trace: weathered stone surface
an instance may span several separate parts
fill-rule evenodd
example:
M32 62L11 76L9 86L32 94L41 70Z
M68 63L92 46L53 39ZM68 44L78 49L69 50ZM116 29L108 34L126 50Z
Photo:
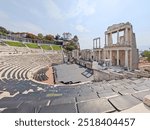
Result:
M79 113L98 113L111 112L115 111L115 108L109 103L107 99L103 98L99 99L97 99L89 101L83 102L81 102L77 104Z
M111 89L105 89L107 90L98 91L98 93L112 93L114 91Z
M92 88L94 92L99 92L104 90L104 88L99 86L94 86L96 87L93 86Z
M52 105L64 104L71 103L75 103L75 98L73 97L60 97L62 98L54 99L51 104Z
M133 88L138 91L143 91L144 89L144 91L148 90L146 91L150 90L150 88L146 86L143 85L143 86Z
M150 94L150 91L142 91L144 92L139 92L132 94L133 96L142 101L143 101L143 99L145 96Z
M19 106L24 102L20 101L0 101L0 108L14 108Z
M135 90L131 88L131 89L120 90L118 93L122 94L120 95L125 95L135 93L136 91Z
M17 108L8 108L10 109L6 109L1 112L3 113L19 113L19 109Z
M59 82L68 83L70 82L74 83L87 81L91 81L93 78L92 74L88 79L86 76L82 75L83 72L85 72L86 68L80 67L79 65L73 64L69 65L65 64L62 64L60 65L55 66L56 71L57 75L57 79L55 79Z
M90 100L96 99L99 98L95 92L95 94L93 93L92 95L88 95L80 96L76 97L77 102L85 101Z
M27 103L24 103L20 105L19 108L18 108L20 113L35 113L36 112L36 108L31 104Z
M150 107L150 95L146 95L143 100L144 104L145 104Z
M133 84L129 85L127 85L124 87L128 89L138 87L137 85Z
M123 90L127 89L126 88L122 86L117 86L119 87L112 87L111 89L116 92L118 93L119 91Z
M120 95L115 92L103 92L105 93L102 92L100 93L98 93L98 94L100 98L103 97L109 98L112 97L118 96Z
M62 104L49 106L43 107L41 108L40 113L76 113L76 105L73 103L69 103L67 104Z
M130 95L124 95L126 96L121 96L115 97L108 99L117 110L121 111L132 107L140 103L140 101L132 96Z

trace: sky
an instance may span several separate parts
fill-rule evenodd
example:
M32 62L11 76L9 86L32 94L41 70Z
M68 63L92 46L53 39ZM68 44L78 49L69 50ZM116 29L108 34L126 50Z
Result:
M103 48L105 36L104 33L107 29L107 27L114 24L130 22L133 26L133 30L136 35L136 40L138 49L141 50L149 49L150 47L150 4L150 0L90 0L0 0L0 25L6 28L11 31L18 32L30 32L35 34L42 33L45 35L48 34L57 35L57 34L61 35L65 32L71 32L72 36L77 35L79 39L81 49L91 49L93 44L92 43L94 38L101 37L101 45Z

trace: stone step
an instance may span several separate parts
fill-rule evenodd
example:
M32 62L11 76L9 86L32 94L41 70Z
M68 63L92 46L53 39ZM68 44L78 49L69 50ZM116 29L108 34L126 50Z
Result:
M13 71L12 75L12 79L16 79L16 74L18 70L20 67L15 67L17 68Z
M7 66L3 68L2 69L0 72L0 78L2 78L2 74L5 73L6 70L12 67L9 66Z
M113 112L117 110L110 104L106 98L99 98L101 99L89 100L91 101L81 102L77 103L78 112L81 113L104 113Z
M21 79L25 79L25 72L27 71L27 67L23 67L19 74L19 76Z
M19 70L17 75L18 79L23 79L21 76L22 71L24 71L24 67L21 67L23 68L19 68L21 69Z
M2 78L4 78L7 72L8 71L12 69L11 65L10 67L5 70L1 75Z
M144 92L139 92L132 94L134 97L142 101L143 101L143 100L145 96L150 94L150 91L142 91Z
M6 67L10 65L8 65L3 65L0 67L0 71L1 71Z
M5 74L4 78L9 79L10 77L11 72L17 67L14 66L8 70Z
M14 77L15 71L17 71L18 67L14 67L16 68L12 70L10 74L10 79L15 79L15 75Z
M119 96L108 99L111 104L119 111L121 111L132 107L140 103L141 103L141 101L130 95L125 95L123 96Z
M41 108L40 113L76 113L77 112L76 105L73 103L69 103L65 104L61 104L49 106L43 107Z
M6 75L7 77L5 78L10 79L11 78L11 74L16 68L17 67L13 67Z
M23 67L19 67L17 71L15 71L15 79L21 79L17 76L19 76L19 72L22 68Z

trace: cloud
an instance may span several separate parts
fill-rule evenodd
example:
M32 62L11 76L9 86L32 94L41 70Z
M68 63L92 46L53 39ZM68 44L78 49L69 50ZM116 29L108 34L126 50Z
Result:
M36 34L40 33L44 33L44 30L38 26L32 23L28 22L17 22L19 23L15 23L14 26L14 31L18 31L22 32L22 31L26 32L30 32Z
M87 16L91 15L95 13L95 9L93 4L89 3L88 0L78 0L77 10L79 10L79 12L80 12Z
M82 25L79 24L75 26L75 28L77 31L82 33L83 32L89 32L89 30L85 27Z
M90 3L90 1L88 0L78 0L74 2L70 2L69 4L70 4L68 7L67 3L68 5L68 1L63 1L67 4L65 5L66 9L64 10L61 6L59 2L59 4L56 2L52 0L45 0L45 2L44 3L47 14L51 17L49 18L53 18L57 20L66 20L74 17L81 16L89 16L94 14L95 12L95 5L94 3Z
M4 12L0 10L0 21L4 20L8 20L9 18L9 16Z
M84 15L85 16L89 16L94 14L95 12L95 4L93 3L89 3L89 0L78 0L75 7L74 5L69 11L67 15L70 17L75 17L80 15L80 16Z
M150 38L149 37L150 31L149 30L145 31L144 29L144 31L142 30L141 32L137 32L136 35L136 40L138 48L142 49L142 50L150 48L150 43L149 45L150 41Z
M47 12L50 17L58 20L63 20L64 18L62 11L57 5L54 1L50 0L46 0L45 3L45 7Z
M30 32L36 34L42 32L40 33L44 33L44 30L35 24L32 23L27 21L17 21L11 18L7 13L0 10L0 20L1 18L0 22L0 26L2 26L6 28L11 31L18 32L16 31L25 32Z

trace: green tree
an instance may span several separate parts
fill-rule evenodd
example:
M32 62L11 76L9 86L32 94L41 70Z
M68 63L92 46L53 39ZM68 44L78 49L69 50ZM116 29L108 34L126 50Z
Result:
M35 35L31 33L27 33L26 38L34 39L38 39L38 36Z
M7 28L6 30L4 27L0 26L0 34L4 34L2 35L7 34L8 34Z
M77 49L77 45L75 43L71 42L64 46L64 47L67 51L71 51Z
M149 57L148 56L150 53L150 51L146 50L143 52L143 56L145 57Z
M42 40L44 37L42 33L39 33L38 36L38 38Z
M147 59L150 63L150 51L145 50L143 53L143 56L146 57L147 57Z
M45 40L54 41L54 36L50 34L48 36L47 34L44 38Z

